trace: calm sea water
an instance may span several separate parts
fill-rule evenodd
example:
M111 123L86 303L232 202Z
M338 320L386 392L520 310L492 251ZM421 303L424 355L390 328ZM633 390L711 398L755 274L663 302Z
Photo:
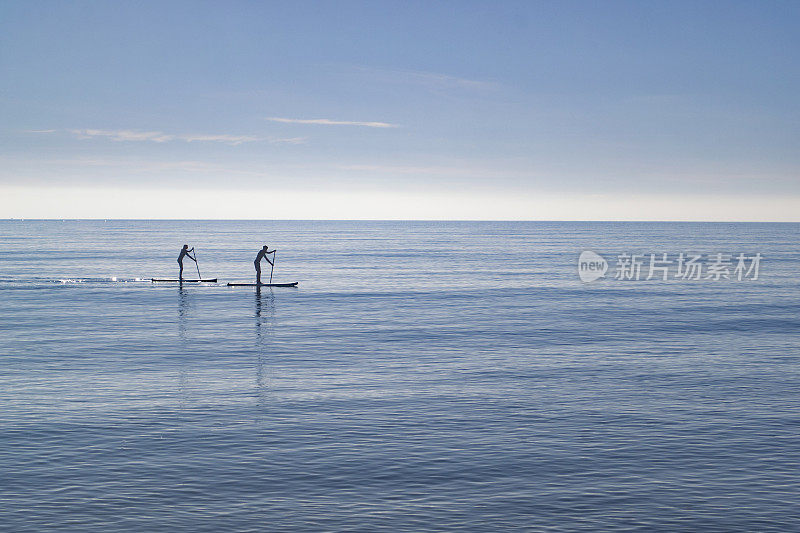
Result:
M11 531L414 531L445 530L498 531L800 531L800 224L99 221L0 221L0 529ZM576 257L585 248L613 257L622 252L763 253L758 281L579 281ZM144 279L176 276L176 256L183 242L196 247L202 276L228 281L251 281L253 257L264 242L278 249L274 280L301 282L297 289L231 288L221 285L158 285Z

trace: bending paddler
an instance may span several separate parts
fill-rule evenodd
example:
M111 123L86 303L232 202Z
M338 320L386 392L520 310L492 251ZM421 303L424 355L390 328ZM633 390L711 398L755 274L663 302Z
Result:
M274 254L276 250L268 250L268 246L264 245L255 258L254 263L256 274L256 284L261 286L261 260L264 259L272 266L275 264L271 261L266 255L271 253Z
M184 244L177 259L179 266L179 280L182 280L183 268L183 260L185 256L194 261L197 262L195 258L189 253L194 251L194 248L188 249L188 245Z

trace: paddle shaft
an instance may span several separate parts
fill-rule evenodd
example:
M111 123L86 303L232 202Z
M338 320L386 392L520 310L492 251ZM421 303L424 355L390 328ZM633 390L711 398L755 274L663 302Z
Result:
M271 263L270 282L271 284L272 282L272 277L274 268L274 264L276 260L276 251L273 250L273 260Z
M199 266L196 257L197 255L195 250L194 255L194 257L196 265L198 276L199 279L202 279L202 277L199 270Z

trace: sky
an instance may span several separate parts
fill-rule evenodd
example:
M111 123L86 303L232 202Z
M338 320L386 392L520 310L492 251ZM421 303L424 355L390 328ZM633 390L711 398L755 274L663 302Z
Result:
M187 2L7 1L0 3L0 218L400 219L529 220L689 220L800 221L800 3L773 1L574 1Z

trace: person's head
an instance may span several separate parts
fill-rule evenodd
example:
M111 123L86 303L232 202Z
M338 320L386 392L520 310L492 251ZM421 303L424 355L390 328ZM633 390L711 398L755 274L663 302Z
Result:
M265 251L269 250L268 249L268 245L265 244L262 249Z
M184 250L188 249L188 244L184 244L183 247Z

